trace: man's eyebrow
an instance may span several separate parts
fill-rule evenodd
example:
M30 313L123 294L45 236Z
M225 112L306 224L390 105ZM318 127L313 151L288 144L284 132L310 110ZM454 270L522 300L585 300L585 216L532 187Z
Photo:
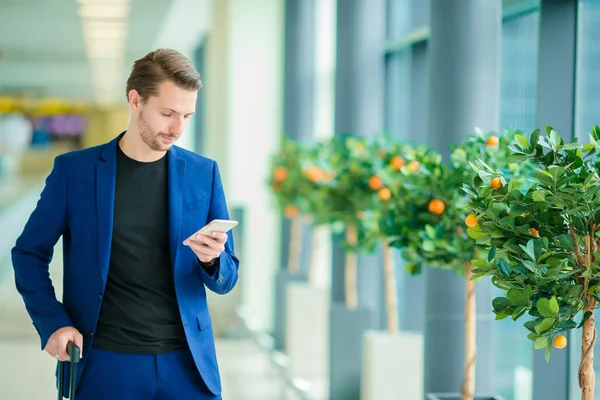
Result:
M169 108L163 107L161 107L162 110L166 110L172 112L176 114L181 114L175 110ZM192 112L190 113L184 115L192 115L196 113L194 112Z

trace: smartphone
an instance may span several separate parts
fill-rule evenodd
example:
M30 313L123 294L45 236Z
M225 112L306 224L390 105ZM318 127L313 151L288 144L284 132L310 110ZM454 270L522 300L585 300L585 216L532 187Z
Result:
M238 221L231 220L227 220L215 219L210 222L202 228L189 237L188 240L194 240L194 235L201 234L206 236L210 236L213 231L223 232L225 233L233 228L238 225Z

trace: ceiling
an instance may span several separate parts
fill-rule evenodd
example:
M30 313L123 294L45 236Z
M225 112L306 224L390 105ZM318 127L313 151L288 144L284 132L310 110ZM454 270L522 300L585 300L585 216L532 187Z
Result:
M92 76L86 56L84 39L76 0L0 0L0 95L25 95L37 98L55 97L73 100L91 101L95 100L92 82ZM198 42L208 26L211 0L131 0L128 29L125 45L125 54L122 69L122 84L111 93L111 98L116 102L124 100L124 87L132 62L154 49L156 45L179 49L183 46L187 49Z

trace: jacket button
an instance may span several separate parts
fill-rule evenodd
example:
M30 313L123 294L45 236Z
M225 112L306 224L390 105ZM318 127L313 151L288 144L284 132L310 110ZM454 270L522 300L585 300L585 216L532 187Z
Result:
M89 336L92 337L94 333L92 331L91 333L90 331Z
M101 293L99 296L99 300L102 300L103 296Z

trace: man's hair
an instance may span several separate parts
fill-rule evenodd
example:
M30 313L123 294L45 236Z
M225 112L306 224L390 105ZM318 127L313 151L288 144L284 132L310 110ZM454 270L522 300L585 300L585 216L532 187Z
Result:
M171 81L181 88L192 91L198 91L202 86L202 79L199 73L193 66L189 59L177 51L172 49L158 49L151 52L134 62L131 72L127 81L126 90L126 95L127 99L130 91L135 89L142 98L142 103L145 103L150 97L158 95L158 88L160 84L166 81Z

